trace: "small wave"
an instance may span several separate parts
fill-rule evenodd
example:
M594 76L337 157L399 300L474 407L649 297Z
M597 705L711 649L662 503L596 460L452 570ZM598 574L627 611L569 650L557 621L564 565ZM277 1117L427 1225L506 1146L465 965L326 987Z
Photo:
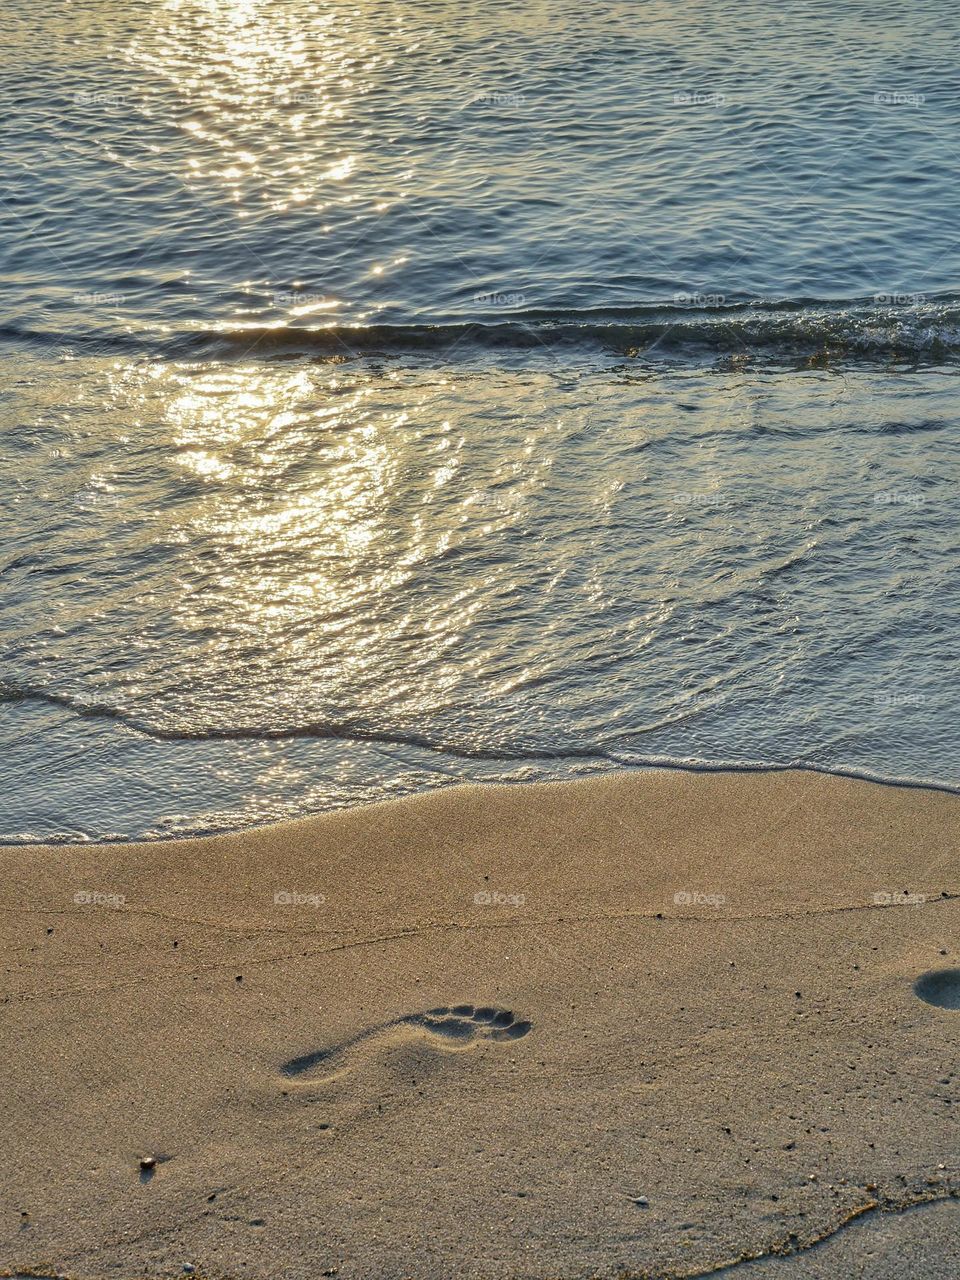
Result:
M531 352L548 355L578 350L636 359L682 356L777 356L818 362L847 358L926 358L948 363L960 356L960 296L947 295L901 306L862 300L842 303L803 299L735 303L707 306L650 303L612 309L514 311L502 318L454 319L433 323L338 324L315 328L287 324L193 329L154 334L133 328L99 329L95 335L35 329L12 322L0 327L0 338L51 347L65 354L160 354L175 358L231 358L277 354L315 354L329 358L403 354L426 355L454 362L477 352Z
M703 772L765 773L799 771L871 782L880 785L930 790L948 794L960 794L960 786L926 778L894 775L855 766L819 764L808 759L758 760L735 757L721 759L636 753L600 746L474 747L435 741L428 736L404 731L377 730L352 724L331 722L288 726L213 727L204 729L169 729L148 725L131 715L103 704L87 703L53 691L0 681L0 701L15 702L37 701L67 709L79 718L109 720L155 741L167 743L265 741L328 740L423 751L453 760L538 764L544 772L541 781L564 780L550 775L550 768L566 764L594 764L600 772L663 769ZM36 837L3 835L6 842L32 842ZM463 781L457 774L452 781Z
M415 732L382 730L349 721L306 722L301 724L185 727L167 727L149 722L128 711L98 702L89 702L73 696L37 686L19 685L0 680L0 702L39 702L67 710L79 718L107 720L159 742L205 742L276 741L304 739L333 740L420 749L469 760L487 760L608 759L606 752L599 748L516 747L509 750L449 744Z

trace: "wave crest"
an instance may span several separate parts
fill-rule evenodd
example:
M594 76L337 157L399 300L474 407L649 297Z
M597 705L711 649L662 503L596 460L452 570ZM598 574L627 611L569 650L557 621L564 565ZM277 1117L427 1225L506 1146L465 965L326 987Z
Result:
M960 356L960 297L952 295L920 300L909 294L903 304L884 294L881 300L860 300L844 303L802 299L715 304L645 304L602 310L527 310L467 319L460 317L432 323L335 324L316 328L285 324L261 324L239 327L203 328L160 334L128 327L98 330L96 335L42 330L10 324L0 327L0 336L80 354L150 353L182 358L225 358L278 354L317 354L328 357L415 354L453 361L481 352L532 352L546 355L584 351L615 357L649 359L673 356L778 357L828 362L831 358L930 358L946 364Z

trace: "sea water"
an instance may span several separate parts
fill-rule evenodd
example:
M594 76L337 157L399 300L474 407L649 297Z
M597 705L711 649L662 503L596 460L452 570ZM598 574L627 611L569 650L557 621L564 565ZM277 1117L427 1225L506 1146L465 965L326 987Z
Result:
M296 0L44 1L4 13L5 168L0 211L0 836L11 840L146 837L227 829L458 782L550 779L653 764L809 767L960 788L958 649L960 234L956 221L960 151L960 11L946 3L484 3L303 4Z

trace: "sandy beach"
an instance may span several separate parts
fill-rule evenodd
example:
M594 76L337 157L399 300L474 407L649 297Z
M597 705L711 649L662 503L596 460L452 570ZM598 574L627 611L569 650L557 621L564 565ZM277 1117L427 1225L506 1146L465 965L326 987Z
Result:
M745 774L656 771L529 787L463 787L219 838L136 844L2 849L4 1159L0 1176L0 1264L6 1271L86 1277L198 1274L213 1277L532 1277L698 1276L733 1267L755 1276L956 1276L960 1251L957 1086L958 982L919 979L958 964L960 800L948 794L799 772Z

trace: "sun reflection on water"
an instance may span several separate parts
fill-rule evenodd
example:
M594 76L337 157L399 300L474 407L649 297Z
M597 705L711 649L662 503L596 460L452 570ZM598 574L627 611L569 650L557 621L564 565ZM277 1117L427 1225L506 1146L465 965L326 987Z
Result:
M123 45L122 56L139 78L143 115L176 131L163 149L165 166L180 152L179 179L218 232L226 218L253 225L275 221L282 237L285 217L317 215L310 255L321 264L327 238L345 225L375 223L399 196L395 175L378 182L385 157L364 121L363 101L391 61L383 42L392 19L372 21L360 11L340 7L305 15L272 0L169 0ZM290 281L275 276L263 252L246 248L247 258L256 273L225 327L303 320L341 305L313 280L307 280L308 300L290 300ZM376 264L379 274L401 266L401 258Z

